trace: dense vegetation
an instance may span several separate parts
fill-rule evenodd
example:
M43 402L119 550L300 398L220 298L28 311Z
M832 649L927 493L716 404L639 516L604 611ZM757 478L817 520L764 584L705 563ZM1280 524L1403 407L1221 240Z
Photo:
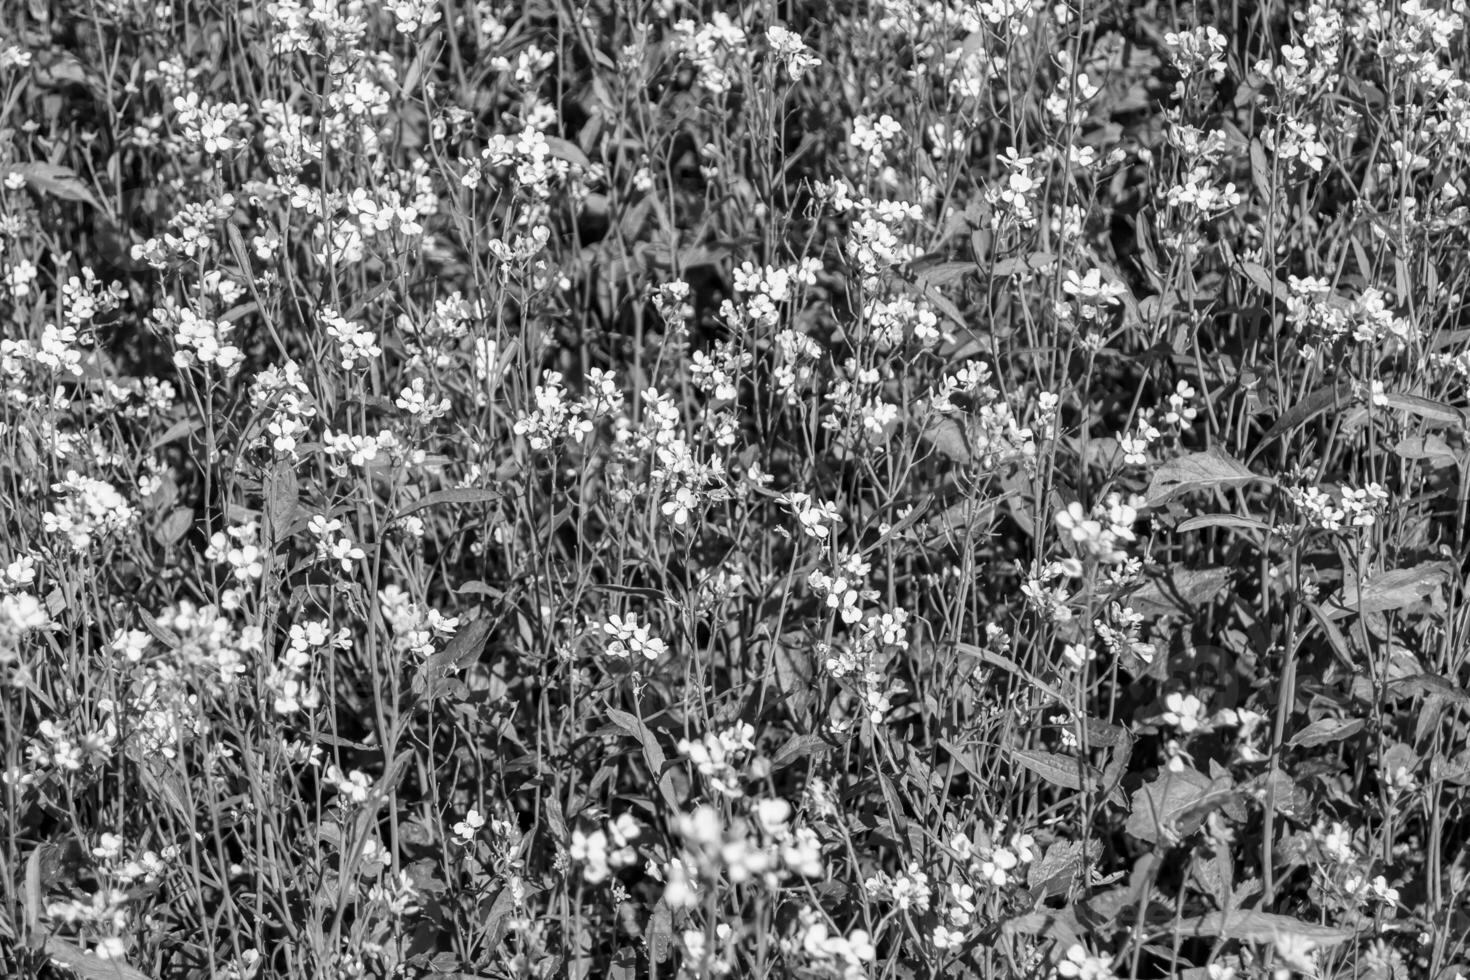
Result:
M839 0L717 8L678 0L174 0L0 0L0 975L102 978L608 977L1467 978L1470 623L1463 572L1470 549L1470 324L1465 323L1470 95L1463 1Z

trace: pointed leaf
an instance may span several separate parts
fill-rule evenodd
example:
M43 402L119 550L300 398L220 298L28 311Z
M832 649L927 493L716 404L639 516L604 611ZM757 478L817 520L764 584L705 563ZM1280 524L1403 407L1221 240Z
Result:
M1179 523L1175 530L1181 533L1212 527L1232 528L1246 530L1258 531L1269 534L1272 530L1270 525L1258 519L1228 514L1210 514L1193 517Z
M1263 435L1252 458L1259 455L1267 444L1329 409L1340 406L1352 396L1351 384L1342 383L1316 389L1282 415L1277 420Z
M406 516L427 508L445 504L493 503L502 499L503 495L500 491L487 488L451 488L433 492L418 500L409 503L399 510L393 519L400 519Z
M1095 786L1100 775L1094 767L1073 757L1060 754L1035 750L1013 749L1010 756L1016 763L1054 785L1064 789L1079 791L1083 788L1082 775L1085 771L1090 783Z
M609 708L605 711L610 721L640 744L646 764L657 781L661 793L672 814L682 810L675 792L672 776L667 770L667 758L655 735L641 719L631 713L614 708Z
M82 980L149 980L146 975L117 959L101 959L57 937L52 937L46 940L46 952L52 962L64 967Z
M1206 451L1187 455L1165 462L1155 473L1146 494L1145 507L1157 507L1184 493L1198 490L1237 487L1254 482L1275 482L1270 478L1255 474L1242 463L1216 447Z
M480 656L492 625L489 617L482 615L475 620L460 627L443 649L431 655L425 660L413 682L414 691L429 700L438 697L445 688L446 677L462 670Z
M1406 569L1396 569L1373 576L1364 581L1346 583L1340 593L1324 606L1324 612L1330 620L1361 612L1365 614L1404 609L1417 603L1428 594L1436 590L1450 578L1452 567L1448 562L1428 562Z
M1297 733L1288 742L1289 747L1310 747L1343 740L1350 737L1363 729L1365 725L1364 719L1351 719L1323 718L1312 723Z
M1426 461L1432 468L1443 468L1456 465L1460 458L1443 438L1437 435L1431 434L1426 436L1408 436L1399 441L1393 451L1403 459Z
M1214 912L1200 917L1183 920L1180 925L1182 934L1203 937L1216 937L1254 943L1278 943L1296 940L1319 946L1329 946L1352 939L1354 933L1349 930L1310 923L1289 916L1251 910L1232 910L1225 912Z
M1388 407L1405 411L1432 421L1462 425L1468 421L1465 412L1448 404L1418 396L1399 393L1392 393L1385 396Z
M1230 575L1230 569L1222 567L1197 569L1175 569L1165 574L1150 578L1128 598L1129 605L1144 616L1162 616L1172 614L1191 614L1200 606L1207 604L1226 588Z
M792 735L775 753L770 760L770 770L774 772L794 763L809 755L818 755L830 750L833 746L818 733Z
M87 186L72 169L60 165L42 162L33 162L5 167L4 174L17 173L24 177L27 185L40 193L66 200L82 202L100 210L104 210Z
M941 454L962 464L970 462L972 455L964 428L957 420L947 417L939 417L926 426L923 435Z
M1148 843L1155 844L1188 835L1198 828L1211 808L1224 802L1233 788L1229 778L1214 780L1195 770L1187 769L1177 772L1165 770L1153 781L1141 787L1133 794L1131 814L1125 828L1129 834Z

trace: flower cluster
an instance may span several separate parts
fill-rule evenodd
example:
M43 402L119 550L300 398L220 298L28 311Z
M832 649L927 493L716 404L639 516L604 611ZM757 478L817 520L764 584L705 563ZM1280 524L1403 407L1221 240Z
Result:
M1338 531L1347 527L1362 528L1372 527L1387 508L1390 497L1389 492L1376 481L1357 488L1344 485L1337 488L1335 497L1330 490L1317 487L1292 487L1287 490L1287 497L1302 514L1310 525L1328 531Z

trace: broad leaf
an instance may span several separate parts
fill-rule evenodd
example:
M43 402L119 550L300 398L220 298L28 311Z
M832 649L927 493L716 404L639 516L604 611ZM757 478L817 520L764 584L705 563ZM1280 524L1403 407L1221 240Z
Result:
M1255 474L1241 462L1216 447L1209 450L1173 459L1163 464L1155 473L1146 493L1145 507L1157 507L1184 493L1200 490L1238 487L1254 482L1275 482L1269 478Z
M446 676L462 670L479 657L491 629L491 622L488 616L481 615L478 619L460 627L442 650L431 655L425 660L412 684L414 692L432 701L444 691Z
M1080 791L1082 787L1081 772L1093 768L1085 763L1081 763L1075 758L1059 754L1041 751L1016 749L1011 752L1012 759L1018 764L1034 773L1053 785L1066 789Z
M1343 383L1338 385L1326 386L1314 390L1280 416L1277 420L1262 436L1252 457L1259 455L1267 444L1329 409L1340 406L1352 396L1351 385Z
M1175 569L1168 573L1150 578L1128 598L1128 604L1139 613L1146 616L1158 616L1193 613L1199 606L1207 604L1227 587L1231 569L1221 567L1197 569Z
M1443 468L1457 465L1460 457L1440 435L1431 434L1424 436L1408 436L1399 441L1394 448L1395 454L1405 459L1423 461L1433 468Z
M972 457L969 442L963 426L956 419L948 417L939 417L930 422L923 431L923 437L945 456L962 464L970 463Z
M1459 409L1444 403L1419 396L1397 393L1386 395L1386 403L1389 408L1401 410L1432 421L1463 426L1467 421L1466 413Z
M1030 866L1027 873L1028 888L1033 899L1066 894L1083 871L1086 852L1083 842L1063 840L1052 844L1037 861ZM1091 849L1095 855L1098 848L1094 845Z
M1294 735L1287 744L1291 747L1310 747L1342 740L1350 737L1363 729L1366 723L1361 719L1347 719L1323 718L1309 725Z
M82 980L149 980L147 975L119 960L98 958L57 937L52 937L46 940L46 952L52 962L64 967Z
M17 173L24 177L28 186L40 193L62 199L81 202L103 211L100 204L86 185L72 169L43 161L7 166L2 174Z
M1195 770L1187 769L1177 772L1165 770L1153 781L1141 787L1132 795L1132 811L1125 827L1129 834L1147 843L1156 844L1188 836L1201 825L1210 809L1225 802L1234 789L1228 777L1214 780Z
M1416 604L1447 581L1452 573L1452 566L1446 562L1428 562L1406 569L1397 569L1375 575L1365 580L1347 582L1340 593L1324 606L1325 615L1331 620L1358 613L1371 613L1401 610Z
M645 762L656 780L665 803L669 806L672 813L680 812L681 807L675 791L672 776L667 770L667 758L653 731L636 715L616 708L608 708L606 712L610 721L640 744Z

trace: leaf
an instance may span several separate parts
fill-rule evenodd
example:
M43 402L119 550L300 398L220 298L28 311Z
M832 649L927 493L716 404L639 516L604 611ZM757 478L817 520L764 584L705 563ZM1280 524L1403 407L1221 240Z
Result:
M799 635L788 635L772 639L769 647L769 662L774 670L776 685L783 702L793 713L793 717L803 717L815 696L816 674L815 659Z
M114 959L105 960L92 955L57 937L47 938L45 950L52 962L69 970L82 980L150 980L146 975L122 962Z
M923 437L929 442L943 455L962 464L970 463L972 456L964 427L955 419L947 417L939 417L924 428Z
M503 600L505 595L504 591L480 580L473 580L457 586L454 591L460 595L471 594L483 595L494 600Z
M1324 386L1314 390L1280 417L1262 436L1250 458L1256 459L1269 443L1331 408L1339 407L1351 397L1351 384L1342 383L1334 386Z
M1122 725L1107 722L1101 719L1090 717L1084 717L1081 722L1088 746L1096 747L1118 748L1131 745L1133 735Z
M40 928L42 909L42 882L41 869L42 847L36 847L27 858L23 894L24 929L26 935L37 935Z
M1302 941L1319 946L1329 946L1349 940L1355 935L1352 931L1310 923L1289 916L1251 910L1231 910L1183 920L1180 924L1182 934L1200 937L1215 937L1254 943L1274 943Z
M1177 613L1190 614L1209 602L1227 587L1231 570L1223 567L1196 569L1175 569L1147 580L1128 600L1130 606L1145 616L1162 616Z
M1449 579L1453 568L1448 562L1428 562L1406 569L1396 569L1370 577L1367 581L1347 582L1340 593L1323 607L1328 619L1340 618L1360 612L1365 614L1398 610L1414 605Z
M1443 677L1427 674L1419 674L1392 681L1387 685L1388 692L1396 698L1414 697L1439 698L1446 701L1463 704L1470 703L1470 694Z
M955 651L964 656L975 657L990 665L1005 670L1032 687L1047 695L1060 704L1069 704L1070 700L1057 688L1034 674L1004 655L987 648L965 643L958 643Z
M770 760L770 771L775 771L786 767L807 756L825 753L832 747L821 735L813 733L792 735L775 753Z
M1249 152L1251 175L1254 186L1262 201L1268 201L1272 199L1271 186L1271 169L1263 143L1260 139L1251 139L1249 147Z
M282 460L274 464L266 477L262 488L264 499L264 512L267 540L272 543L281 542L290 537L290 529L299 508L299 485L294 466L288 461Z
M1456 465L1460 458L1440 436L1431 434L1426 436L1409 436L1401 439L1392 450L1403 459L1427 461L1432 468L1443 468Z
M672 914L666 902L660 900L653 910L647 933L647 940L650 959L656 963L663 963L669 958L673 947L673 937Z
M461 671L480 656L491 629L491 622L488 616L482 615L473 621L460 627L443 649L431 655L425 660L413 682L414 692L431 701L443 693L445 676Z
M1193 517L1181 522L1175 529L1179 534L1210 527L1232 528L1258 531L1269 534L1272 530L1270 525L1258 519L1228 514L1212 514Z
M655 735L640 718L628 712L609 707L606 712L613 724L636 740L642 749L645 761L658 784L661 793L672 814L681 812L682 808L675 793L672 775L667 771L667 758Z
M1290 299L1290 292L1286 285L1275 279L1269 270L1257 263L1247 261L1241 263L1241 271L1250 282L1265 294L1273 297L1284 307Z
M40 193L66 200L82 202L100 210L105 210L73 169L43 161L7 166L0 174L17 173L24 177L28 186Z
M1083 789L1082 776L1085 772L1090 784L1096 786L1100 775L1094 766L1069 756L1036 750L1014 749L1010 753L1013 761L1055 786L1065 789L1079 791Z
M952 285L961 281L968 275L977 273L977 266L972 261L943 261L921 267L916 262L910 266L919 284L924 287L940 287Z
M1363 729L1366 723L1361 719L1322 718L1308 725L1291 738L1288 743L1288 747L1312 747L1342 740L1350 737Z
M394 519L400 519L424 509L445 504L469 504L498 502L504 496L500 491L488 488L451 488L433 492L406 505L395 514Z
M1066 894L1080 875L1086 855L1082 841L1060 841L1051 845L1038 860L1029 867L1027 875L1028 886L1032 899Z
M156 450L177 440L190 436L205 426L200 419L191 417L177 421L150 443L150 449Z
M1314 621L1323 631L1327 638L1330 648L1344 667L1352 674L1358 673L1346 636L1342 632L1332 621L1322 607L1314 602L1306 601L1305 604Z
M173 509L154 532L154 538L162 546L167 548L175 544L187 534L194 522L194 512L191 507L181 506Z
M988 784L988 778L982 771L979 754L944 738L939 738L936 744L964 769L968 775L982 785Z
M162 643L170 650L177 650L181 644L180 638L170 630L164 627L150 614L144 608L138 607L135 611L147 631Z
M1057 910L1034 911L1011 918L1001 925L1002 933L1008 936L1019 934L1036 936L1054 940L1059 948L1064 949L1079 941L1083 930L1072 907Z
M947 507L941 512L931 516L926 523L931 531L924 540L925 547L932 548L947 546L959 550L972 535L985 535L993 525L999 504L1014 495L1008 492L995 499L983 501L962 498ZM892 530L873 547L878 547L884 541L900 532Z
M635 949L629 946L625 946L616 951L608 964L604 976L609 980L634 980L638 975L638 955Z
M585 153L575 144L561 137L547 136L543 138L552 157L565 161L585 170L591 166L591 162Z
M1256 481L1274 483L1272 478L1256 475L1242 463L1216 447L1206 451L1175 458L1163 464L1155 473L1146 493L1145 507L1157 507L1184 493L1200 490L1242 486Z
M961 328L968 328L970 325L954 302L938 290L924 288L922 292L925 299L931 307L938 312L943 314L957 326Z
M1466 412L1445 403L1413 395L1394 393L1386 396L1387 407L1403 410L1429 420L1465 426L1467 422Z
M1003 278L1040 272L1050 267L1055 261L1055 255L1047 252L1035 252L1022 257L1014 257L1000 260L988 271L992 277Z
M1214 781L1196 770L1187 769L1177 772L1165 770L1154 780L1135 791L1132 798L1132 811L1125 827L1128 833L1145 842L1155 844L1188 836L1201 826L1212 803L1222 803L1233 788L1228 776Z

